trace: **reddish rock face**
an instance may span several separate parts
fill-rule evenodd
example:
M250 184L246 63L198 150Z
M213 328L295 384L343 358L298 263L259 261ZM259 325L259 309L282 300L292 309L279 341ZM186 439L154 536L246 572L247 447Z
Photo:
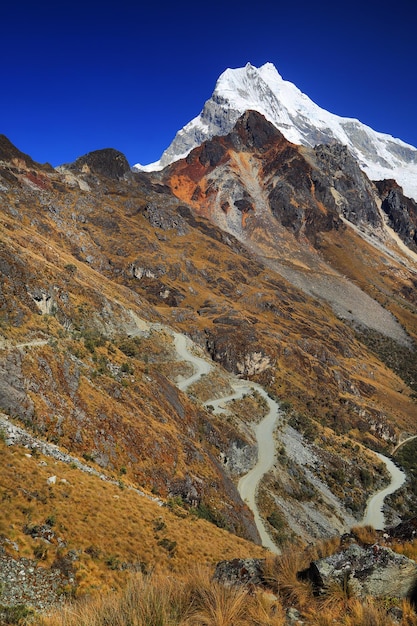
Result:
M372 185L344 146L335 145L317 146L314 150L292 144L270 123L259 113L249 110L238 121L233 131L224 137L218 137L204 143L189 154L186 159L172 164L163 175L164 180L178 197L192 205L197 212L209 218L220 227L227 223L227 230L245 241L251 242L258 227L268 230L282 226L298 239L305 236L314 246L317 233L341 229L341 217L346 217L356 224L365 221L378 226L380 219L373 195Z

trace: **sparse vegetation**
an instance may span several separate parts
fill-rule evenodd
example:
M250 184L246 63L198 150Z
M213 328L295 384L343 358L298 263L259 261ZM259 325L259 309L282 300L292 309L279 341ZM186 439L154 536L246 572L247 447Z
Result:
M377 542L377 534L375 530L372 526L366 525L364 526L356 526L351 529L352 534L361 545L371 545Z
M407 487L409 489L417 496L417 439L415 439L403 445L398 451L395 457L395 461L406 470L408 478Z
M400 345L392 339L381 334L374 330L369 329L363 330L357 332L358 338L373 352L411 388L417 394L417 357L416 350Z
M309 626L417 626L417 616L408 601L399 601L394 605L387 600L359 599L353 596L347 584L329 589L324 597L314 597L310 585L297 579L297 569L304 561L295 554L284 555L266 560L264 572L268 587L257 589L235 586L226 586L213 580L211 570L193 567L189 573L180 577L141 574L133 576L121 592L82 601L56 611L48 617L40 617L40 626L102 626L106 624L121 626L137 625L194 626L283 626L288 623L286 613L289 608L297 615L300 622ZM391 615L389 611L395 605L400 611Z
M0 263L2 273L0 360L3 403L11 421L26 428L29 434L53 443L91 466L103 479L80 471L78 462L66 464L26 447L5 445L5 433L0 429L1 480L0 485L0 537L9 556L34 560L45 570L56 564L74 569L74 582L61 593L77 600L66 613L55 614L56 624L146 624L250 624L279 626L290 603L296 606L305 622L317 624L384 624L384 607L346 597L346 589L332 590L337 601L321 605L306 586L295 578L286 554L270 568L274 597L220 588L202 580L188 581L186 573L195 561L209 567L222 558L266 555L263 549L246 539L254 536L251 515L236 493L236 481L254 448L251 427L267 410L265 398L256 392L232 403L227 418L204 409L202 403L229 391L229 371L257 381L278 401L292 424L313 448L319 463L311 469L353 513L362 511L369 491L383 482L359 441L374 449L387 449L401 431L414 432L417 365L414 352L372 332L355 334L349 323L337 317L323 300L304 294L273 269L273 249L265 239L267 265L203 217L172 196L167 186L139 174L126 181L91 176L89 193L68 184L59 171L42 174L45 184L41 192L26 185L27 169L1 160L0 177L8 182L2 195ZM321 257L393 311L411 338L417 336L412 274L355 236L339 229L316 233ZM277 506L278 495L293 505L325 507L297 460L279 443L277 467L259 491L260 508L273 538L293 549L294 532ZM188 334L220 365L193 386L187 398L174 383L194 370L188 362L179 363L164 324ZM49 544L23 529L45 527L52 532ZM298 250L302 242L290 235L280 252ZM7 620L27 620L24 607L9 612ZM222 462L236 443L236 465ZM397 510L414 510L400 493ZM127 584L133 571L154 571ZM414 477L411 461L404 448L402 461ZM370 539L372 531L357 530L358 540ZM166 508L145 496L156 493Z
M0 615L1 623L5 626L10 626L14 625L21 626L28 624L34 623L35 617L35 611L29 606L22 604L17 605L13 606L2 606L0 603Z

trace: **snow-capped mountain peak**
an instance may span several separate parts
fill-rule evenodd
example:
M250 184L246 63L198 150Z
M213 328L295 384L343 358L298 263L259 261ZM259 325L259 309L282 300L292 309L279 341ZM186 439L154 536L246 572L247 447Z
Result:
M406 143L389 135L375 131L356 119L338 116L322 109L292 83L283 79L271 62L257 68L247 62L245 67L225 70L218 79L212 96L205 104L200 114L179 131L159 161L146 166L135 165L135 168L147 171L158 170L185 156L204 141L218 135L224 135L230 132L239 117L247 110L255 110L262 114L282 132L287 139L293 143L310 146L337 141L347 146L369 177L374 180L393 178L402 186L406 195L417 199L417 149Z

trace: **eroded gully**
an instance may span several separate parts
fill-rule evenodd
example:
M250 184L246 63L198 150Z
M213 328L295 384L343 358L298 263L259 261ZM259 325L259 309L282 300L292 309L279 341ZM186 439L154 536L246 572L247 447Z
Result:
M273 467L275 460L275 445L274 432L280 413L279 405L272 399L260 385L249 381L238 379L231 379L230 384L234 393L219 399L214 399L206 401L205 405L212 405L215 414L225 410L224 405L231 400L240 398L244 395L255 390L261 394L268 404L269 411L259 423L253 423L252 427L256 437L258 452L257 463L247 474L241 477L238 483L238 490L241 497L252 511L257 529L263 546L277 554L281 553L267 532L257 506L256 499L256 494L261 478ZM384 463L392 479L388 486L374 494L369 501L361 525L369 524L378 529L383 529L385 525L385 518L383 512L383 507L385 498L400 488L405 480L406 476L390 459L381 454L377 454L378 458ZM177 386L184 391L205 374L209 373L213 366L206 360L193 354L188 347L191 343L185 335L178 333L173 333L175 348L180 359L191 363L195 369L194 373L189 377L177 382Z

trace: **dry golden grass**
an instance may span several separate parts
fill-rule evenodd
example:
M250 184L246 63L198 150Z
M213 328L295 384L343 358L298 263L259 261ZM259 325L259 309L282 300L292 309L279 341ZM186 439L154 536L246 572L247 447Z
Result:
M376 530L370 525L366 525L364 526L358 526L352 527L351 532L355 538L360 544L365 545L371 545L375 543L378 539L378 534Z
M388 615L386 610L375 601L371 599L366 599L363 601L358 601L352 602L348 609L344 622L348 626L392 626L394 620Z
M328 557L337 552L340 546L341 540L339 535L336 535L320 541L313 545L308 547L305 552L307 557L311 561L319 559Z
M192 568L188 575L182 578L157 575L147 576L140 574L131 578L122 591L76 602L51 612L46 616L39 618L39 626L236 626L282 626L286 623L281 603L264 593L249 593L246 588L224 586L212 580L211 571L201 568Z
M259 547L192 515L180 517L168 507L162 507L129 489L99 479L70 466L40 455L28 457L28 450L18 447L7 447L0 441L0 461L2 468L0 487L0 532L19 545L19 556L34 558L40 540L24 533L24 527L44 524L47 519L53 520L52 530L67 544L64 550L58 548L57 540L48 546L46 555L41 562L42 566L50 566L57 556L64 556L70 550L76 550L79 556L75 564L78 595L101 592L124 585L131 568L160 572L182 572L188 570L191 561L211 565L223 559L239 557L262 557L265 551ZM47 480L52 475L58 476L56 484L48 487ZM127 571L123 571L122 563L127 563Z
M415 609L411 604L409 600L404 600L401 604L402 615L401 626L417 626L417 615Z
M243 587L227 586L213 580L209 571L199 568L195 573L189 584L191 602L194 609L190 624L205 626L227 626L230 624L236 624L243 623L246 610L247 591Z
M265 562L264 575L266 581L269 587L288 605L295 605L301 608L308 606L312 598L312 588L310 583L299 579L298 572L306 568L310 562L305 553L295 549L287 548L281 555L274 557L268 557Z
M352 599L348 600L343 600L339 605L336 601L332 605L322 606L318 606L309 609L306 613L306 623L313 626L391 626L398 625L398 622L387 613L386 609L375 601L371 599L357 600L359 599Z
M400 541L396 542L394 541L390 546L392 550L409 558L417 562L417 538L412 541L404 543Z
M129 580L124 589L120 592L97 597L78 602L52 612L41 620L40 625L45 626L102 626L106 624L113 626L176 626L185 625L192 606L192 602L187 589L181 583L167 577L154 576L149 578L142 575L138 575Z
M402 616L399 621L389 614L387 604L384 600L347 598L346 594L335 593L332 603L326 603L310 594L301 607L294 595L285 593L286 599L266 591L240 587L224 586L212 580L212 573L208 568L190 568L188 573L182 576L153 575L147 576L140 574L131 577L122 590L76 601L37 618L36 625L41 626L282 626L288 623L286 611L289 606L300 610L301 623L312 626L417 626L417 615L408 601L399 602L395 605L401 610Z

